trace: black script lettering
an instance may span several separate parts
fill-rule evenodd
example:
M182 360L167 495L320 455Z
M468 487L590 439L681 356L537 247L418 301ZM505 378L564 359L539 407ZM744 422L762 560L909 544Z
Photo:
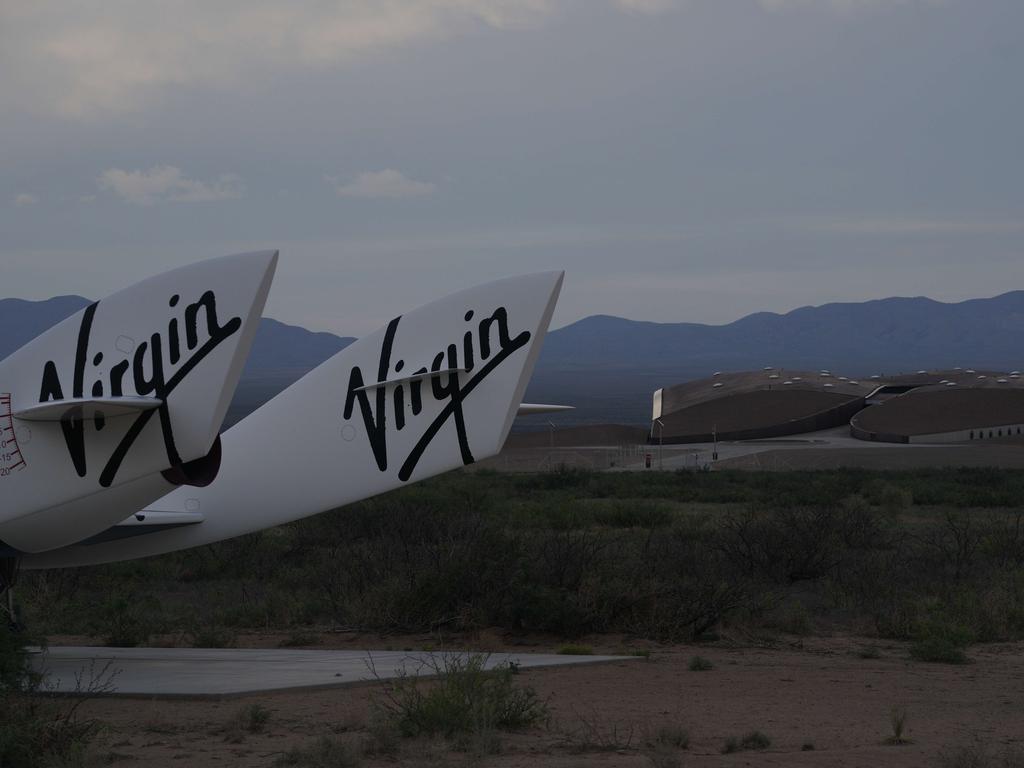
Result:
M84 477L87 472L85 441L85 432L81 406L76 406L61 423L62 433L72 462L79 477ZM85 362L87 358L89 337L94 316L99 302L95 302L84 310L77 341L73 383L73 398L82 397ZM48 361L44 366L40 397L40 403L52 400L63 400L64 396L56 366L53 361Z
M373 390L375 398L375 407L371 409L368 390L357 391L365 385L360 367L356 366L351 370L343 414L346 421L352 417L354 404L358 402L363 423L379 470L384 472L387 468L387 452L385 432L385 411L386 393L384 387L378 387ZM394 339L401 316L395 318L388 324L382 345L378 369L378 382L385 381L390 367L390 360Z
M461 336L462 366L459 359L460 346L457 342L449 344L433 357L429 368L421 367L412 375L435 374L405 382L396 382L393 396L394 430L400 431L408 427L404 412L406 383L410 394L410 408L414 417L422 411L424 391L422 385L429 377L429 394L435 401L444 403L440 412L426 428L400 467L398 475L403 482L409 479L427 448L450 418L453 422L463 464L469 464L475 461L468 439L463 406L464 399L509 357L530 342L530 331L524 331L512 338L509 331L507 309L500 307L478 324L475 338L471 329ZM379 471L388 469L386 387L378 386L368 390L360 367L355 365L350 374L343 415L346 420L352 419L356 403ZM377 385L386 382L391 368L390 360L401 316L391 321L386 329L378 364ZM467 323L473 319L474 311L467 311L464 317ZM405 363L399 360L394 370L400 372ZM460 383L460 372L469 377ZM371 406L370 391L375 395Z
M123 397L124 379L129 374L136 393L142 396L151 395L163 401L159 407L139 414L104 465L99 477L100 486L109 487L135 441L155 413L159 414L164 447L170 464L176 466L182 463L175 442L167 399L175 389L208 354L240 329L242 319L235 316L222 325L218 322L215 293L209 289L195 302L185 307L186 345L187 356L183 359L176 317L168 323L168 341L171 367L180 362L168 379L163 354L165 345L161 333L155 333L138 345L131 360L122 359L110 367L108 377L110 397ZM86 460L85 429L81 406L74 406L61 425L68 452L79 476L84 478L88 472ZM99 301L86 308L80 324L74 364L72 397L82 398L92 323ZM51 360L44 364L39 402L64 400L64 395L57 364ZM205 312L207 338L201 344L196 321L201 310ZM92 397L103 397L102 377L93 382ZM105 420L101 415L93 421L97 431L104 428ZM103 353L97 353L92 360L94 368L103 363ZM176 306L179 297L175 295L169 303L172 308Z

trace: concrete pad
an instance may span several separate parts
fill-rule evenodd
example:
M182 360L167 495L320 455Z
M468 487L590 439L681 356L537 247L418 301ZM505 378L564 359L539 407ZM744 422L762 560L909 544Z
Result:
M46 675L47 686L57 693L73 693L84 690L92 680L101 681L112 674L112 687L102 695L160 697L227 697L266 692L343 686L394 678L402 672L427 676L447 658L464 657L464 652L440 653L391 651L144 648L52 647L36 658L36 667ZM493 653L486 660L489 668L512 662L523 669L630 660L636 657L610 656L574 656L557 654Z

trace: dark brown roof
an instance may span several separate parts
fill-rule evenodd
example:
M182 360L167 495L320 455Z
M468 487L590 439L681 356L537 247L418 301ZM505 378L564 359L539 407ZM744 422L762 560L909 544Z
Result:
M665 436L710 434L714 428L720 434L739 431L757 430L808 417L818 413L838 408L863 397L862 393L858 395L824 390L798 389L774 389L730 394L709 401L701 402L663 416Z
M889 384L912 384L920 386L944 386L944 382L953 382L959 387L1004 389L1018 387L1024 387L1024 379L1020 378L1019 374L979 369L962 368L958 369L936 370L923 373L902 374L888 377L883 377L880 383Z
M662 415L667 416L673 412L705 402L719 400L730 395L760 391L787 391L822 392L846 395L847 399L863 397L879 386L880 382L841 377L838 372L807 371L780 369L727 373L666 387L662 391Z
M884 434L909 436L953 432L978 428L1024 423L1024 390L1013 386L1003 389L986 387L978 388L943 388L937 389L916 390L859 412L851 421L854 426L865 431Z

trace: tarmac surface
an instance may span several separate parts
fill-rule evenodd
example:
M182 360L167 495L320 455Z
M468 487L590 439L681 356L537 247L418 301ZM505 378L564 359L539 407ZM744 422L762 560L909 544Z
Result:
M721 469L764 470L830 469L840 467L858 467L877 470L970 466L990 466L1006 468L1024 468L1024 440L1018 437L961 443L924 444L901 444L859 440L851 436L848 426L789 436L754 440L666 445L638 443L615 443L621 434L608 426L582 432L577 428L564 429L546 436L551 446L545 448L540 440L507 448L498 455L478 463L474 468L513 472L551 471L563 466L598 471L627 471Z
M428 676L447 662L464 657L462 653L348 650L303 650L67 647L53 647L36 657L36 668L45 673L47 688L56 693L172 698L223 698L259 693L338 687L397 678L401 674ZM487 656L486 667L491 668L511 662L522 668L552 667L627 660L633 657L586 655L495 653Z

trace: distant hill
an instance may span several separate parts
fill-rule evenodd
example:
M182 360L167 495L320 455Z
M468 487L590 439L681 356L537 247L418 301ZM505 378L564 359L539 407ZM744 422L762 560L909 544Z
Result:
M540 362L541 367L568 368L678 366L708 369L774 366L846 369L858 373L898 367L949 367L960 364L1000 369L1015 361L1024 366L1024 291L1016 291L995 297L948 304L925 298L893 298L856 303L837 303L797 309L785 314L757 313L725 325L640 322L602 315L587 317L549 335Z
M86 306L90 301L80 296L69 295L51 298L43 301L30 301L14 298L0 299L0 360L57 323Z
M288 325L269 318L262 318L243 375L256 376L291 370L308 371L354 341L353 337L341 337L325 332L313 332L298 326ZM0 299L0 326L3 330L0 340L0 360L52 326L89 304L90 300L77 296L62 296L40 301L27 301L19 299Z
M308 371L355 341L354 337L340 337L328 332L313 332L299 326L288 325L269 318L262 318L243 375L263 375L284 370L299 370Z
M960 366L999 370L1024 369L1024 291L1015 291L992 298L944 304L927 298L893 298L856 303L836 303L797 309L784 314L756 313L725 325L641 322L603 315L591 316L549 334L529 393L532 399L576 402L578 416L585 421L612 419L629 423L649 420L651 391L661 386L710 375L714 371L755 369L765 366L811 369L824 368L855 376Z
M591 316L549 333L526 399L535 401L572 403L578 407L572 415L558 416L559 423L644 422L649 418L651 392L656 388L724 370L744 370L769 365L785 368L825 368L854 376L960 366L999 370L1024 369L1024 290L993 297L948 304L925 298L893 298L857 303L836 303L797 309L784 314L756 313L725 325L643 322L602 315ZM228 418L233 421L354 340L327 333L317 333L264 318ZM0 358L52 325L87 304L87 299L66 295L45 301L0 300L0 325L6 332L0 340ZM546 424L543 415L522 423Z

